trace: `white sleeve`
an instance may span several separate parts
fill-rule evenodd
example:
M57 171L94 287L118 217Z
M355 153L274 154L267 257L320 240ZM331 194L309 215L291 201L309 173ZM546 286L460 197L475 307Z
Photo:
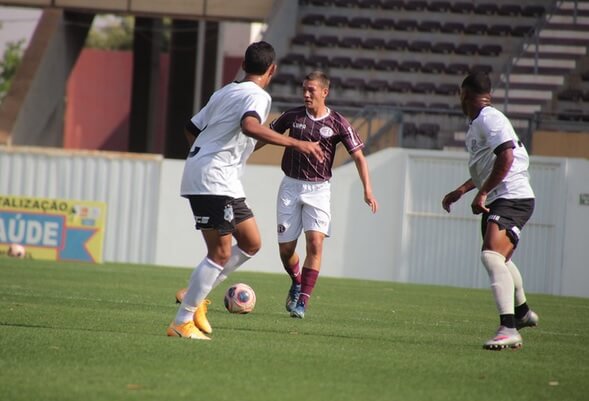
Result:
M269 114L271 106L271 99L269 95L265 93L257 93L251 95L247 97L245 102L244 102L241 115L245 115L246 113L255 112L261 119L260 123L264 124Z
M493 150L503 143L514 140L514 132L512 127L507 118L500 113L490 113L484 116L482 127L487 137L487 142L490 149Z

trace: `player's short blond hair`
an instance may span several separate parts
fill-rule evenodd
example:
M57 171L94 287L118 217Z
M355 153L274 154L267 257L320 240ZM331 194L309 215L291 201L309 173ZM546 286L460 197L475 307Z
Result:
M327 74L322 71L318 70L315 70L306 75L305 78L306 81L318 81L321 85L322 86L326 88L329 88L330 84L330 80L327 75Z

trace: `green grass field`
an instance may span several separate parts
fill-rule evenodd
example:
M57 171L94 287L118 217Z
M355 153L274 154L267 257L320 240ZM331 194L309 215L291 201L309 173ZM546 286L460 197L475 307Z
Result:
M188 280L190 269L114 264L95 265L17 260L0 257L0 397L1 401L180 400L309 401L432 400L472 401L589 400L589 299L528 294L529 302L541 317L539 328L522 330L524 349L516 351L486 352L480 345L496 330L497 320L490 291L320 277L305 320L291 319L283 308L289 281L285 274L237 273L212 293L208 317L214 329L213 340L205 342L165 337L165 329L175 314L174 293ZM257 291L257 307L250 315L231 315L223 309L222 297L227 284L243 280Z

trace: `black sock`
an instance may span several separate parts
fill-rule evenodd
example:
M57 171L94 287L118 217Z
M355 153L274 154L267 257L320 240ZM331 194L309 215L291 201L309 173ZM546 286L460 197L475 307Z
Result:
M512 314L506 314L504 315L500 315L500 325L509 328L515 328L515 316Z
M515 318L518 319L522 319L527 313L530 310L528 305L524 302L523 304L515 307Z

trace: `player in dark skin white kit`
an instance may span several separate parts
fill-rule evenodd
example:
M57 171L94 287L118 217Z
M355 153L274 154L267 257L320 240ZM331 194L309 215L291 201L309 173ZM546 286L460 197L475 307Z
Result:
M320 271L324 238L330 234L330 181L337 143L343 143L356 165L364 190L364 199L374 214L378 208L377 201L373 195L367 163L362 151L364 145L348 121L340 114L327 107L325 102L329 92L329 79L322 71L314 71L306 76L303 85L304 106L296 107L285 112L269 125L274 130L284 134L288 129L290 137L305 141L318 141L324 153L324 159L320 161L291 148L285 150L282 160L282 169L285 174L280 186L277 201L277 226L280 257L284 268L291 278L292 282L287 297L286 308L292 317L303 318L308 302L316 283ZM306 246L306 256L301 269L299 256L295 250L298 238L303 230L305 232Z
M490 350L513 349L520 348L523 344L519 329L538 325L538 316L527 305L521 274L511 258L518 243L521 230L534 211L534 194L530 185L528 172L529 160L527 153L509 121L503 113L491 106L491 84L488 75L484 73L474 73L467 76L462 83L460 97L463 111L470 121L469 127L466 137L466 146L470 156L469 167L471 178L443 198L442 207L449 212L451 204L457 201L467 192L476 188L478 191L471 205L474 214L482 214L482 225L483 243L481 259L488 273L494 298L500 318L500 325L495 336L486 342L483 347Z
M196 228L201 231L208 253L195 268L189 280L189 285L174 319L166 331L167 336L209 341L207 334L213 332L206 316L206 298L212 289L255 254L261 247L259 230L252 211L245 202L245 193L241 180L247 159L255 149L258 141L285 147L293 147L312 158L323 159L323 153L318 144L286 137L271 130L263 125L271 109L271 96L263 89L268 86L276 70L274 49L269 43L261 41L248 45L242 66L246 77L240 82L233 82L216 91L205 105L187 124L185 133L191 147L185 163L181 186L181 195L188 199L196 222Z

